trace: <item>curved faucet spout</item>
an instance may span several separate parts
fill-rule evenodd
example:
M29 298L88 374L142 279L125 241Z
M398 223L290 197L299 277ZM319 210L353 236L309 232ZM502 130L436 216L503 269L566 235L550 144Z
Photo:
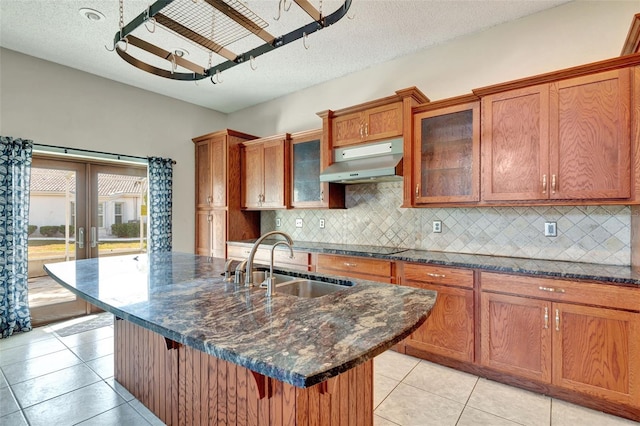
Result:
M257 250L260 244L267 238L272 236L279 235L285 238L286 242L291 246L293 245L293 241L291 237L286 233L281 231L271 231L264 234L258 238L252 247L247 260L245 278L245 286L251 286L253 283L253 276L252 272L253 268L253 261Z

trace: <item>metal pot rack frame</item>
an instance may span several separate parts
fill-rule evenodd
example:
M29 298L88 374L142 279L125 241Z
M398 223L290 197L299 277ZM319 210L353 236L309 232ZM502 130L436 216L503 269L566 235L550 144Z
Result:
M334 24L344 17L349 10L352 0L346 0L336 11L324 17L308 0L292 0L312 18L311 22L286 34L279 37L272 36L253 20L229 4L232 0L191 0L195 2L200 1L210 6L214 10L223 14L238 25L266 42L244 53L236 55L212 39L167 16L163 12L174 0L158 0L123 27L114 35L114 48L120 57L130 64L142 70L162 77L184 81L195 81L210 77L214 84L221 82L219 73L242 63L251 62L251 68L256 57L303 38L306 48L306 39L308 35ZM226 58L224 62L206 68L130 34L137 28L148 23L161 25L202 48ZM166 70L147 63L132 56L126 49L130 44L172 63L172 70ZM193 72L177 72L173 69L178 65ZM286 0L280 0L280 13ZM126 43L123 50L118 45L122 42Z

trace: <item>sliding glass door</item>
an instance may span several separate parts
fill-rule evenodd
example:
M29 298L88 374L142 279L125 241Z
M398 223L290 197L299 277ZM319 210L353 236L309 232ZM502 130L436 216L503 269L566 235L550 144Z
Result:
M137 167L99 164L81 161L34 157L31 176L29 235L29 302L33 325L39 325L62 319L84 315L97 310L48 277L42 268L44 264L102 256L142 252L146 252L146 167Z

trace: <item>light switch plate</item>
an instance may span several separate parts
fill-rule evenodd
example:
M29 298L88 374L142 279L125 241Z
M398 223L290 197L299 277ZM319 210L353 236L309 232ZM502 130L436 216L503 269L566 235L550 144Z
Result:
M432 224L433 233L441 233L442 231L442 222L439 220L435 220Z
M303 226L303 220L300 218L296 218L295 223L296 228L302 228Z
M277 227L281 227L281 218L276 218L275 226Z
M325 219L320 219L319 222L319 227L320 229L324 229L325 227Z
M557 226L556 222L545 222L544 235L548 237L556 237L557 235Z

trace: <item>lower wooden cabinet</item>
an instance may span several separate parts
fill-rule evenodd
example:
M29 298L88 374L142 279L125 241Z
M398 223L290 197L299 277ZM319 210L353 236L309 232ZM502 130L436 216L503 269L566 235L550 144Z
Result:
M403 341L405 353L418 356L426 352L444 356L461 361L474 362L474 310L473 271L469 270L405 263L399 267L401 278L399 284L436 291L438 292L436 302L427 321L406 339Z
M320 253L316 259L316 270L317 272L375 281L387 283L395 283L394 263L388 260L365 257L328 254Z
M615 404L640 407L640 313L626 310L634 307L639 309L638 294L631 289L613 285L605 285L487 273L481 273L481 280L481 365L512 375L534 380ZM588 292L593 287L593 291L607 291L608 297L597 300L602 306L586 306L586 302L593 303L593 295ZM498 291L512 291L519 288L523 293L539 292L538 298L495 293ZM564 302L580 300L580 292L584 293L585 304Z

